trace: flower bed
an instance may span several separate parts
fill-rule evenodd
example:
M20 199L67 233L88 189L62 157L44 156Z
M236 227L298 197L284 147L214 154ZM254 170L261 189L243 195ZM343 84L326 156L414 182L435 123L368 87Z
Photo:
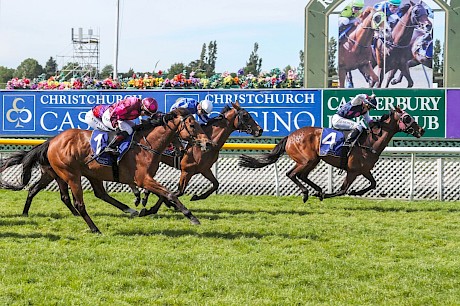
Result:
M183 73L177 74L172 79L162 77L160 72L158 76L146 75L140 77L134 76L126 79L114 80L110 78L99 80L87 77L83 78L74 78L69 81L58 81L56 77L52 77L47 80L32 80L25 78L14 78L7 82L6 90L67 90L90 89L221 89L225 88L246 89L275 88L302 88L303 82L295 70L289 70L287 74L276 67L269 72L263 72L256 76L250 74L244 75L242 69L236 73L225 72L216 74L209 78L197 78L193 71L188 77Z

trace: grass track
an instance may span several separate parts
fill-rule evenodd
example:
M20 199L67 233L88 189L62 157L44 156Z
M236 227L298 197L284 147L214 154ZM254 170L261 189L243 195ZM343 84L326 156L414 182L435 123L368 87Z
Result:
M60 201L57 193L43 192L38 195L27 218L20 215L27 192L0 191L0 305L316 305L320 304L335 305L458 305L460 298L460 202L413 202L390 200L381 201L347 197L322 201L311 199L305 204L297 197L245 196L212 196L206 201L190 202L186 196L183 201L203 223L193 227L183 215L163 207L157 216L131 219L115 208L98 200L90 193L85 193L88 212L104 235L91 234L82 219L71 215ZM132 206L133 195L120 193L114 197Z

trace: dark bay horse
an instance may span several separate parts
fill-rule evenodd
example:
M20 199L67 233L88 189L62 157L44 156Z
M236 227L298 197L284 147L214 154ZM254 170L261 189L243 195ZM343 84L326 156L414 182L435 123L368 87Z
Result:
M103 166L92 160L92 151L90 144L91 131L75 129L69 129L24 154L22 161L23 169L23 180L22 185L18 186L9 185L3 182L2 187L16 190L26 185L30 179L33 166L37 163L44 168L50 167L58 180L62 180L70 187L74 200L74 204L78 212L83 218L92 232L101 233L87 213L83 199L83 192L81 184L81 177L84 176L90 181L95 193L106 193L102 181L114 181L111 167ZM182 139L190 139L207 147L211 142L192 115L186 109L177 109L163 116L163 124L156 126L147 124L141 129L137 131L133 138L135 145L124 155L119 164L119 182L132 186L136 185L166 199L177 207L194 224L199 224L199 220L184 206L176 196L153 178L158 168L161 153L178 133Z
M413 57L411 49L412 44L411 43L415 28L423 28L427 31L431 31L432 24L428 17L427 9L424 7L422 1L417 4L411 1L410 4L404 7L405 12L394 27L392 33L392 43L390 43L390 48L388 49L381 43L379 43L376 49L376 58L379 75L379 82L375 85L380 88L385 73L391 71L387 79L386 86L387 88L390 82L393 78L398 69L401 71L401 75L407 79L409 88L413 87L414 82L410 75L409 66L409 62Z
M212 187L201 195L193 195L190 201L205 199L219 188L219 183L211 170L212 165L218 160L219 152L231 134L235 131L245 132L256 137L262 136L263 130L245 109L240 107L239 102L231 103L231 109L227 104L222 110L219 116L210 120L206 125L202 126L205 133L211 140L214 145L210 150L202 152L194 153L194 147L188 147L187 150L180 163L181 176L180 177L177 196L183 195L192 177L197 174L201 174L212 183ZM162 155L160 161L172 167L177 166L173 156ZM159 200L150 210L146 210L141 211L141 215L147 215L157 213L162 201ZM147 193L143 200L143 205L145 206L149 195Z
M249 168L261 168L274 163L286 152L297 164L287 172L287 176L301 189L304 203L308 200L308 189L298 179L306 183L314 189L320 199L344 195L358 176L362 175L371 183L368 187L358 191L351 191L349 195L362 195L376 187L376 182L371 172L380 155L396 132L404 132L420 138L425 132L408 113L396 106L396 109L381 117L378 125L373 127L369 133L362 133L358 139L358 144L353 147L346 163L342 163L340 157L328 155L324 156L319 156L319 150L323 128L315 127L305 127L295 131L281 140L271 152L258 157L240 155L240 165ZM314 169L321 160L337 168L342 168L347 172L346 177L339 191L331 194L325 194L322 189L308 178L309 173Z
M384 22L385 16L382 12L378 12L371 7L367 7L361 14L359 18L363 21L343 39L339 41L339 60L338 64L339 78L339 87L344 87L344 83L347 72L357 69L364 75L369 76L371 84L378 82L378 77L372 69L371 62L373 58L372 49L372 44L375 31L385 31L385 24Z

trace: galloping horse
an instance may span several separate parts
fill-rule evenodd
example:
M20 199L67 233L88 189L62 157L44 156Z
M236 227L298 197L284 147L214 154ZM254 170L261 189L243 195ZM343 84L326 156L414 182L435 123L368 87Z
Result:
M371 62L373 58L372 51L372 43L374 35L374 32L378 30L385 31L384 15L382 12L378 12L371 7L369 7L364 10L360 16L362 22L345 38L339 42L339 62L338 66L339 76L339 87L344 87L344 83L347 72L357 69L364 75L370 76L371 81L371 85L378 81L378 77L374 72L371 65Z
M194 149L188 146L187 150L180 163L181 174L180 178L178 191L175 195L180 196L184 194L189 182L194 175L200 173L212 183L212 187L207 191L200 195L193 195L190 201L205 199L219 188L219 183L211 170L212 165L218 160L219 152L232 132L236 131L245 132L259 138L262 134L263 130L247 111L237 103L232 103L232 109L227 105L223 108L219 116L210 120L207 125L203 126L203 130L210 139L214 145L211 149L200 154L194 154ZM173 156L162 155L160 161L172 167L176 167L176 163ZM161 198L151 209L141 211L142 216L156 213L162 202ZM148 197L148 192L142 200L145 207Z
M24 154L22 159L23 171L23 181L21 186L13 186L3 183L3 187L13 189L23 188L30 181L32 167L36 162L43 167L51 167L54 173L70 187L74 200L74 205L89 227L92 232L101 233L87 213L83 199L83 192L81 184L81 177L84 176L90 181L95 193L106 193L102 181L115 181L114 176L110 167L103 166L92 160L92 150L90 146L91 131L75 129L69 129ZM156 126L146 123L133 137L134 146L129 149L119 163L119 182L127 184L131 186L136 185L170 201L194 224L199 224L199 220L186 208L174 194L157 182L153 178L159 166L160 154L173 139L177 133L183 138L198 142L203 146L209 145L210 141L192 115L186 109L177 109L163 116L163 124Z
M341 157L328 155L320 157L319 152L323 128L313 127L305 127L295 131L281 140L271 152L258 157L253 157L245 155L240 155L240 165L249 168L261 168L276 162L285 151L297 164L287 172L287 176L299 187L303 195L303 202L308 201L308 189L299 180L303 181L317 191L315 195L322 199L345 194L351 185L359 175L363 175L371 183L368 187L358 191L351 191L349 195L362 195L376 187L376 182L371 172L380 155L395 133L402 131L418 138L425 134L423 130L408 113L396 106L396 109L382 116L377 126L373 127L369 132L360 135L357 145L353 147L346 163L341 163ZM346 177L339 191L331 194L325 194L322 189L308 178L309 173L314 169L321 160L335 167L346 170Z
M432 25L431 21L428 18L428 13L421 0L418 4L415 4L411 1L409 5L403 9L407 9L395 26L392 32L392 41L391 46L388 51L381 43L376 49L376 58L379 74L379 81L376 86L380 88L383 81L384 73L391 71L386 83L386 87L388 87L390 82L393 78L398 69L401 70L401 74L408 80L408 88L412 88L414 83L410 75L409 66L408 62L413 58L411 50L411 42L415 28L419 27L423 28L427 31L431 31Z

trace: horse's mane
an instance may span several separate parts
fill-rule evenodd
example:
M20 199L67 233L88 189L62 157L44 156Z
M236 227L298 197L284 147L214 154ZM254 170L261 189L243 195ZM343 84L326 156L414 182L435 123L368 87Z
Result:
M208 120L207 124L204 124L204 126L208 126L213 124L225 118L225 114L233 108L228 105L228 104L224 106L224 107L220 112L218 116L211 118Z
M399 8L399 9L401 13L401 16L405 15L407 13L411 6L411 4L407 3L403 5Z

